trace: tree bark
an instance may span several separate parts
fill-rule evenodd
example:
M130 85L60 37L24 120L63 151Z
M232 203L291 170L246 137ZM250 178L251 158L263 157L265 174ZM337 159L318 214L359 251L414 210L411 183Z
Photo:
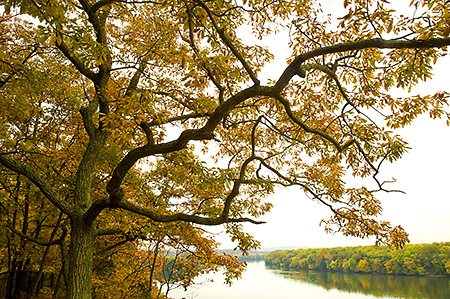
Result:
M93 226L85 224L82 220L76 219L72 219L71 224L71 238L69 252L69 271L68 276L67 299L90 299L92 296L92 290L91 286L92 280L94 242L96 234Z

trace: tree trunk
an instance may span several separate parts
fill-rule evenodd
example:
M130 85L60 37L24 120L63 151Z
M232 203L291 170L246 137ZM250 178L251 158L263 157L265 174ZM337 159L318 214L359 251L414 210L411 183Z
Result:
M76 220L72 219L71 224L71 238L69 252L69 272L68 274L67 299L88 299L92 298L91 287L92 280L93 258L95 234L95 230L93 226L88 226L81 220Z

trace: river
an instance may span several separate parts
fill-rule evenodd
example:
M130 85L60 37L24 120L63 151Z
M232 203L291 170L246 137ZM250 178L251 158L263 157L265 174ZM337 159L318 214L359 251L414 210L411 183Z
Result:
M291 298L350 299L397 298L450 299L450 277L427 277L362 274L354 274L308 271L296 272L265 268L264 262L250 262L242 278L234 282L232 286L225 285L222 273L216 273L200 278L198 285L189 288L187 292L180 290L171 291L169 295L177 299L183 298L190 299L286 299ZM213 282L206 281L211 278Z

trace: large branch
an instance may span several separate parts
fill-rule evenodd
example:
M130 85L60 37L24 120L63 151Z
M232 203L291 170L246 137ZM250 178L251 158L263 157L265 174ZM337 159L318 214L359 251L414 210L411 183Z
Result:
M115 207L124 209L133 213L145 216L157 222L174 222L178 221L189 222L204 225L208 225L210 226L223 224L225 223L248 222L256 224L261 224L266 222L262 221L257 221L253 219L244 217L240 218L229 218L222 215L219 217L209 218L211 217L203 217L195 215L190 215L182 213L178 213L174 214L166 215L158 213L150 209L136 205L126 200L121 200Z
M205 225L210 225L210 226L233 222L250 222L256 224L266 223L263 221L257 221L253 219L244 217L238 218L229 218L229 206L231 203L231 199L237 195L236 191L241 182L235 185L231 193L226 199L225 207L221 215L213 218L187 214L182 213L170 214L169 215L156 212L152 209L137 205L125 199L121 196L120 200L112 201L108 198L104 198L94 202L90 209L85 214L84 221L89 223L93 222L98 214L106 207L122 209L133 213L147 217L152 220L158 222L174 222L179 221L188 222Z
M80 109L80 113L82 116L84 126L88 134L92 139L95 133L95 125L92 119L92 117L98 108L98 102L99 101L95 100L89 103L86 107L81 107Z
M119 163L112 173L111 178L107 185L107 190L109 198L94 202L85 215L85 219L89 222L94 221L103 209L109 206L113 206L123 208L143 215L143 208L135 206L130 203L123 203L121 202L125 194L121 187L122 182L129 170L135 165L137 161L145 157L177 151L185 148L190 141L197 140L209 140L214 138L213 133L215 129L226 115L239 104L250 98L260 96L274 97L280 100L280 96L273 87L257 86L253 86L242 91L233 96L216 108L204 126L199 129L189 129L182 132L178 139L160 144L148 144L130 151ZM334 144L338 151L341 152L352 143L341 145L329 135L321 131L308 127L293 115L288 103L284 102L286 110L292 119L304 129L308 132L319 135ZM224 211L221 220L226 215L231 201L235 196L240 184L236 183L234 189L225 202L227 207ZM174 216L166 216L159 218L149 212L145 212L150 218L155 217L159 219L173 219L169 221L182 220L183 216L179 219ZM164 222L170 220L160 220ZM207 220L197 220L205 222ZM220 220L214 220L215 223Z
M89 206L90 202L91 195L92 189L92 180L94 176L95 168L101 149L103 148L110 133L107 131L96 130L93 136L90 138L78 167L75 180L74 201L76 208L76 212L82 212Z
M11 170L28 178L33 184L37 186L50 202L63 212L69 216L73 216L73 207L63 200L45 179L35 171L35 170L28 166L11 158L6 154L1 153L0 156L0 164Z
M59 43L57 43L57 46L68 60L72 63L81 74L85 76L92 81L95 82L97 78L97 75L91 70L86 66L76 57L74 53L71 52L69 48L65 43L63 40Z
M92 12L96 12L101 8L104 6L114 3L117 0L101 0L97 2L91 7ZM116 2L121 2L123 1L118 1Z
M413 49L418 48L422 49L427 48L438 48L450 45L450 38L435 38L423 40L386 40L379 38L338 44L326 47L322 47L300 55L295 58L292 62L285 70L275 85L276 90L280 92L285 88L293 76L298 75L302 77L306 75L301 66L306 60L316 57L329 54L373 48L384 49Z
M120 162L113 172L110 180L107 185L107 191L110 196L112 201L119 201L123 197L119 188L124 178L127 173L139 159L150 156L172 152L180 150L186 147L189 142L193 140L210 140L214 138L213 132L222 119L234 108L240 103L254 96L271 96L271 88L258 86L254 86L238 93L226 101L215 110L209 118L203 128L197 129L190 129L183 131L177 139L169 142L158 144L149 144L130 151Z
M96 34L97 40L100 43L104 45L106 44L106 34L104 30L104 25L102 21L97 14L97 10L94 10L92 5L90 5L89 1L85 0L79 0L80 3L84 10L88 16L89 21L92 25Z
M346 43L328 47L320 48L298 56L287 68L276 84L272 87L259 86L255 86L245 89L233 96L217 107L204 126L199 129L189 129L182 132L178 139L166 143L158 144L148 144L130 151L121 161L117 166L113 172L110 180L107 185L107 191L109 195L109 199L94 203L88 211L86 215L92 222L105 207L111 205L123 208L149 217L158 221L171 221L184 220L187 215L181 216L167 215L169 216L156 216L152 214L150 210L136 206L128 202L121 202L124 197L124 192L121 188L122 182L128 172L135 164L138 160L149 156L177 151L185 148L190 141L195 140L208 140L214 138L213 132L226 115L239 104L252 97L261 96L273 97L279 100L285 107L286 111L291 119L306 131L318 135L332 143L338 151L342 152L347 147L352 144L352 140L343 145L338 142L331 136L319 130L309 127L294 115L290 109L290 104L280 96L280 93L289 82L294 75L300 74L302 63L308 59L327 54L369 48L420 48L441 47L450 44L450 38L445 39L432 39L424 41L406 41L374 39L369 40ZM204 220L196 219L202 223L219 220Z
M108 79L109 79L112 62L111 54L108 48L107 39L107 35L105 29L106 19L108 15L110 10L107 9L100 13L96 10L93 9L88 0L79 0L81 5L88 16L88 19L92 26L93 26L97 42L104 47L103 60L98 68L98 73L96 77L97 81L96 82L103 88L105 87Z
M121 187L123 180L128 172L136 163L140 159L151 156L178 151L186 147L189 142L195 140L210 140L214 138L213 132L217 126L226 115L239 104L252 97L259 96L271 96L273 88L260 86L253 86L238 93L220 105L211 115L203 128L195 129L188 129L182 132L178 138L169 142L158 144L147 143L147 145L134 149L127 153L123 159L119 163L114 170L106 187L109 197L97 200L91 204L84 214L84 221L91 224L101 212L105 208L113 206L118 207L119 203L124 197L124 192ZM121 207L125 209L136 209L142 215L141 208L137 208L130 203L128 205Z

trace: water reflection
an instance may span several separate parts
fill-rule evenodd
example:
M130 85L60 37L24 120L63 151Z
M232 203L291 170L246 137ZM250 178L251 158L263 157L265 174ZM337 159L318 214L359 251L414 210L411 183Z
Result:
M380 297L414 298L421 298L446 299L450 298L450 278L446 277L428 277L369 274L340 273L330 272L302 271L298 272L275 270L274 273L288 280L299 280L314 285L318 285L326 289L336 289L351 293L358 293Z

